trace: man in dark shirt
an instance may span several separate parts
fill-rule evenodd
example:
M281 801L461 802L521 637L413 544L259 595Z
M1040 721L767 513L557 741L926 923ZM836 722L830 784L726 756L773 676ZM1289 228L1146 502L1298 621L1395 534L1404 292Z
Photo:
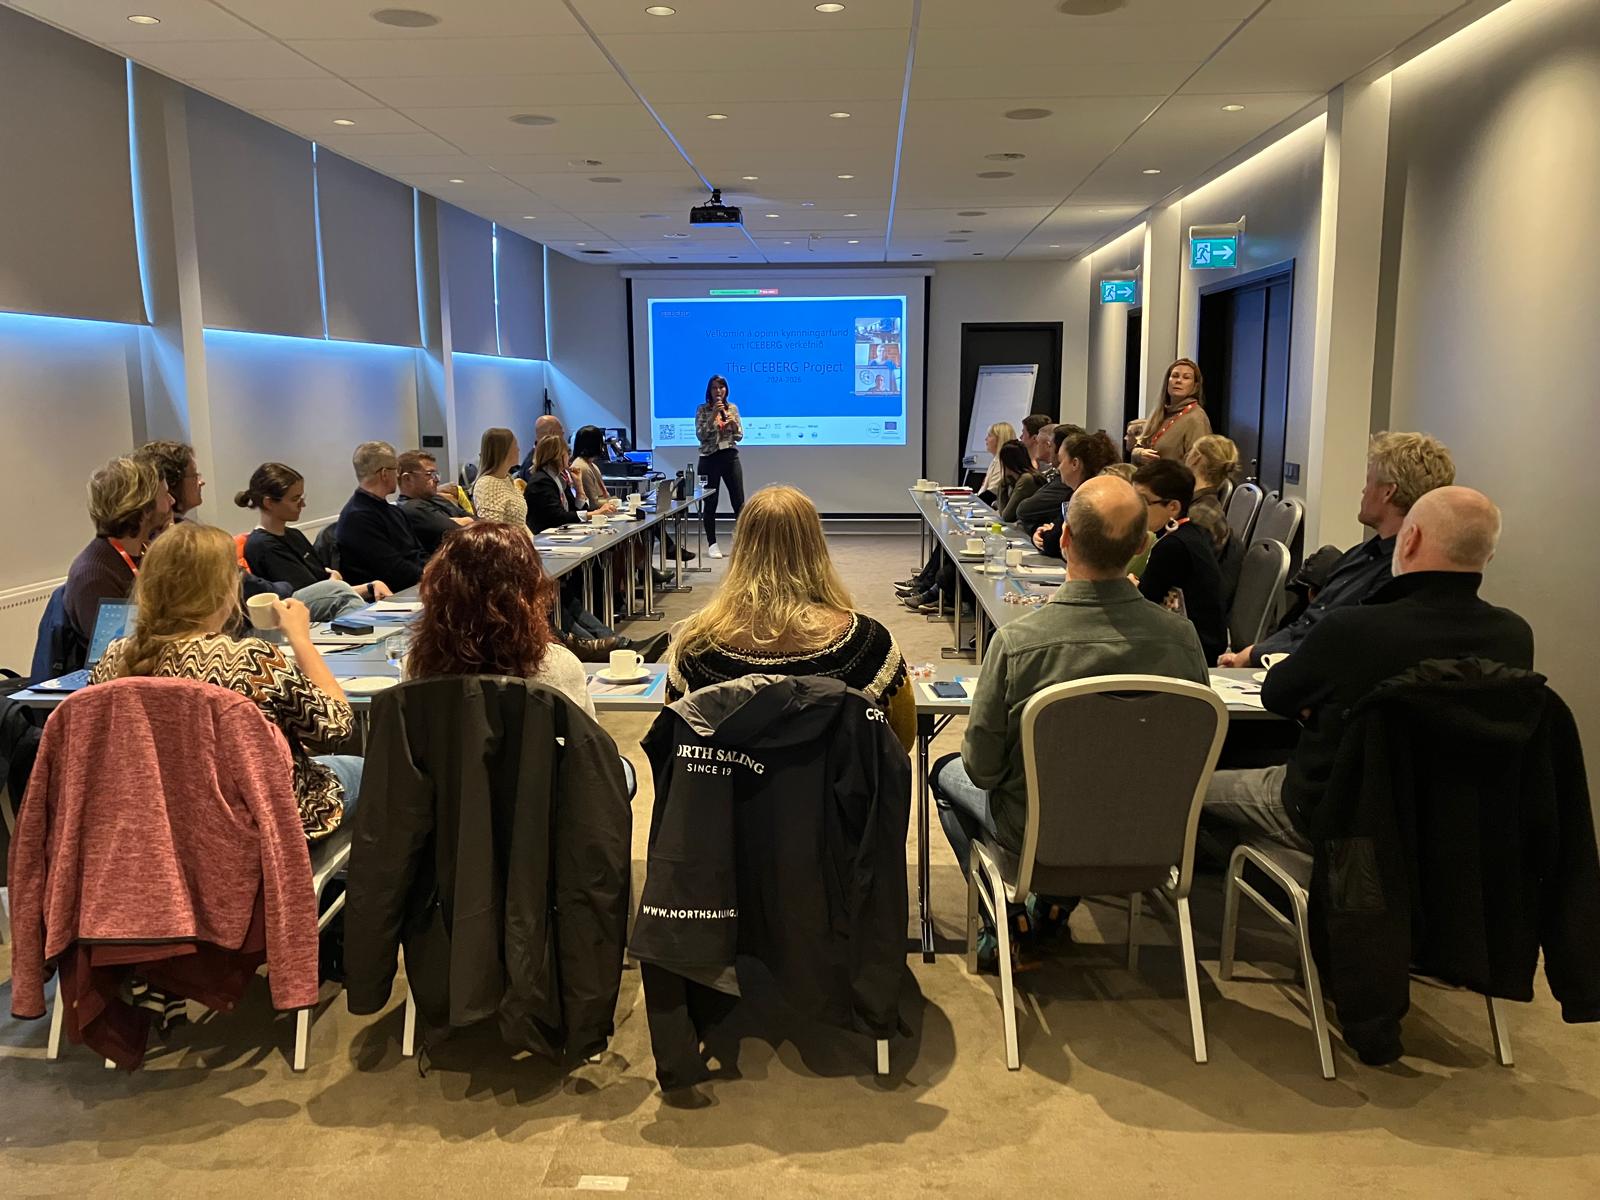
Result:
M461 508L438 495L439 476L435 457L420 451L407 451L399 456L398 507L408 520L425 557L431 558L446 533L474 522Z
M1220 667L1260 666L1263 654L1292 653L1329 612L1348 605L1360 604L1389 582L1395 538L1411 507L1428 491L1454 483L1454 464L1447 448L1426 434L1384 432L1373 436L1370 448L1366 483L1362 492L1358 519L1378 535L1346 551L1304 613L1291 624L1251 646L1217 659Z
M1061 481L1056 464L1062 443L1075 434L1084 432L1081 427L1063 422L1052 428L1049 453L1035 458L1047 457L1051 465L1046 472L1046 481L1029 497L1019 504L1016 516L1026 536L1031 537L1040 526L1055 523L1059 528L1063 515L1063 509L1072 494L1072 488Z
M1299 742L1287 767L1215 772L1205 800L1206 815L1309 852L1309 834L1336 760L1348 711L1382 682L1426 660L1477 657L1528 670L1533 666L1533 634L1526 621L1513 612L1489 604L1477 596L1484 568L1492 557L1501 527L1499 511L1484 495L1470 488L1447 486L1426 493L1411 508L1394 540L1394 578L1364 603L1346 605L1326 614L1292 656L1270 669L1261 694L1267 710L1304 723Z
M360 444L353 455L353 466L360 484L340 513L337 529L340 569L345 581L356 586L379 579L395 592L414 586L420 579L424 562L423 552L408 520L398 508L388 503L387 497L396 490L399 472L397 456L392 445L380 441Z

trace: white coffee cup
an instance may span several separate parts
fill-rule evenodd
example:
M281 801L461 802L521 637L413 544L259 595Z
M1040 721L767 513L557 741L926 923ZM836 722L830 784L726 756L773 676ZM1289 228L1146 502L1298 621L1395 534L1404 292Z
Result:
M246 602L246 610L251 625L258 630L268 630L277 628L279 624L278 615L274 606L277 597L270 593L259 593L248 598Z
M610 515L606 513L592 513L589 524L593 528L603 528L608 525L610 519Z
M924 478L918 478L915 485L917 490L922 491L928 490L933 486L931 480Z
M617 678L630 678L640 673L643 666L642 656L632 649L618 649L610 652L608 664L608 673Z
M984 539L977 537L968 537L965 542L965 552L971 554L980 554L984 553Z
M1021 548L1008 548L1005 555L1005 562L1007 567L1013 568L1021 566L1024 558L1024 550Z
M1261 656L1261 663L1262 667L1269 669L1290 656L1287 652L1275 652L1265 654Z
M627 508L629 512L637 512L640 508L644 499L640 493L630 493L627 498Z

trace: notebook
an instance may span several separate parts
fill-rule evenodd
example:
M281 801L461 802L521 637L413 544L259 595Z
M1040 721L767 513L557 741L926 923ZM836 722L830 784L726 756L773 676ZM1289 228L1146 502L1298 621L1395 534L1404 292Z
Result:
M72 692L89 685L91 671L98 663L114 640L125 636L132 631L137 607L129 600L104 599L100 602L86 660L87 666L83 669L33 685L33 691Z

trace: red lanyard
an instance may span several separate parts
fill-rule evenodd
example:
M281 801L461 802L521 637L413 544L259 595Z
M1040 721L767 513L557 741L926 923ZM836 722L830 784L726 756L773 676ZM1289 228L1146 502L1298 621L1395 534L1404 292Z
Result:
M1199 401L1191 401L1162 424L1153 437L1148 440L1153 447L1174 423L1197 405Z
M107 540L111 547L116 550L128 567L131 573L136 576L138 572L138 567L134 559L127 553L118 540L109 537Z

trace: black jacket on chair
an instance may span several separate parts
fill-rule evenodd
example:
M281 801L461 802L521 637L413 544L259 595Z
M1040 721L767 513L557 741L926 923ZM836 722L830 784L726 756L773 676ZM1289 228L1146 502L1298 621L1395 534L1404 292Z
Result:
M748 676L693 693L663 710L643 740L656 779L646 878L629 948L641 961L725 992L736 992L735 959L746 955L764 963L797 1011L819 1020L887 1038L899 1028L899 994L906 975L908 907L905 862L910 793L910 762L882 712L866 695L828 677ZM694 1054L694 1046L662 1046L654 1022L651 1035L658 1063Z
M387 1004L395 974L397 945L404 944L407 980L428 1025L458 1027L496 1016L506 1042L571 1060L603 1049L613 1030L628 912L632 808L614 740L575 704L555 691L522 679L468 676L411 681L376 698L350 863L345 929L347 998L351 1013L373 1013Z
M535 534L558 526L578 522L579 508L575 493L564 481L560 481L547 470L529 473L525 496L528 509L527 524Z
M1311 899L1314 948L1347 1041L1367 1063L1388 1063L1401 1055L1399 1023L1409 1004L1409 973L1413 969L1495 997L1528 1002L1541 948L1548 982L1568 1022L1600 1022L1600 861L1577 729L1569 709L1538 674L1476 659L1427 661L1384 683L1351 710L1312 837L1315 849Z

